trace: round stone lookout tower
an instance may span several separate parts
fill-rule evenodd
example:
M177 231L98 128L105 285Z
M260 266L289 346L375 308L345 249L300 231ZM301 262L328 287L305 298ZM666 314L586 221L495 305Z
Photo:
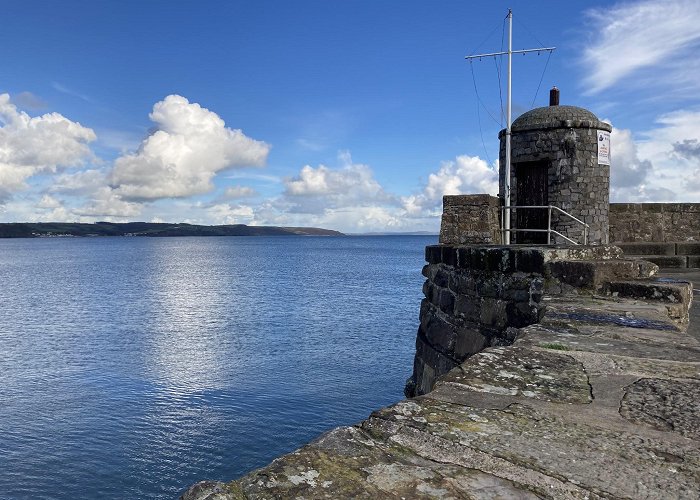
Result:
M610 169L609 154L611 125L600 121L592 112L579 107L558 105L559 92L555 87L550 93L550 106L532 109L516 119L511 125L511 191L510 206L555 206L587 224L588 244L608 244L609 177ZM551 228L578 243L584 243L584 226L555 209L512 209L511 218L511 229L547 229L551 219ZM547 243L547 232L514 232L512 238L515 243L542 244ZM503 198L505 191L505 151L506 135L503 129L499 134L500 148L499 197ZM551 243L567 243L564 239L553 234Z

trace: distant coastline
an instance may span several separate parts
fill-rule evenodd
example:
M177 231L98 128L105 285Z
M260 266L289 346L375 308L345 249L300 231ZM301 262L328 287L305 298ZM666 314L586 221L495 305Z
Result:
M209 226L180 223L160 223L140 222L118 223L106 222L86 223L38 222L36 223L0 223L0 238L47 238L70 237L136 236L157 237L198 236L328 236L346 236L342 233L337 231L318 228L303 227L250 226L242 224Z

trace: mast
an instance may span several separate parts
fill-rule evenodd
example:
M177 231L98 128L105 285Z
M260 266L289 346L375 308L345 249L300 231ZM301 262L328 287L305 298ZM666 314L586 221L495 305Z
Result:
M506 246L510 244L510 227L511 215L509 207L511 206L510 186L511 182L511 121L512 81L512 9L508 10L508 49L507 96L506 141L506 149L505 153L506 159L506 163L504 171L504 205L505 209L503 215L503 242Z
M511 115L512 109L511 105L512 97L512 55L520 53L524 54L532 52L554 51L557 47L545 47L512 51L512 9L509 9L507 17L508 21L508 50L503 52L489 53L465 56L465 59L470 60L486 57L508 55L507 95L506 128L506 144L504 174L504 210L502 223L503 235L503 244L510 245L510 226L511 186Z

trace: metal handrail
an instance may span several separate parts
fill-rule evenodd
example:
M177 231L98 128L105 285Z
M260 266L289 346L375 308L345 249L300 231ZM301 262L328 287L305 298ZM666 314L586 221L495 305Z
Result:
M586 223L558 207L553 205L535 206L512 206L501 206L502 213L501 222L501 229L503 236L508 232L547 232L547 245L551 244L551 237L552 233L575 245L580 245L577 242L555 230L551 228L552 214L552 210L556 210L562 214L567 216L577 223L583 226L584 240L584 245L588 245L589 228L591 227ZM506 216L505 212L518 208L529 209L548 209L548 218L547 229L527 229L505 228L503 222Z

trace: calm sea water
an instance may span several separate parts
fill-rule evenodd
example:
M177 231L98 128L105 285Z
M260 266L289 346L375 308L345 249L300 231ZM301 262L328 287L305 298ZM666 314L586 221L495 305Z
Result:
M0 498L174 498L186 487L200 479L228 480L263 465L333 427L355 423L375 409L401 399L404 380L410 375L421 294L423 251L436 237L255 237L207 238L113 238L0 240Z

